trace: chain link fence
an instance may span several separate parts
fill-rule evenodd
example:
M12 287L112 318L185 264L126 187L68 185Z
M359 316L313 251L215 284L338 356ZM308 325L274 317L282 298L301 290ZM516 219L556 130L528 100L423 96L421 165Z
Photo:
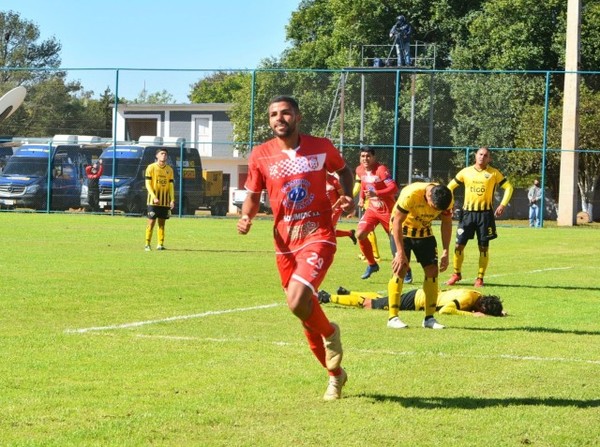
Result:
M351 165L358 165L358 154L363 144L375 148L379 160L389 166L399 185L426 178L447 183L460 168L473 163L472 154L479 146L489 146L495 155L492 164L508 176L517 189L506 217L526 218L527 204L524 193L536 177L540 179L545 192L545 218L555 218L560 181L560 163L564 72L503 72L457 71L411 68L398 69L386 65L338 70L292 70L270 69L251 70L67 69L58 71L1 69L0 94L17 85L23 85L29 90L23 105L8 118L0 122L0 135L4 135L3 158L16 148L14 138L45 137L47 142L55 134L97 135L106 139L106 144L117 143L115 116L119 106L136 104L148 111L154 107L161 123L157 135L185 138L184 148L198 148L200 144L215 143L229 153L228 157L241 158L255 145L271 137L266 112L270 98L287 93L297 98L303 113L302 132L329 137L341 150ZM579 188L579 207L595 219L594 205L598 200L596 192L600 175L600 131L596 130L600 105L600 78L597 73L580 73L578 172L575 177ZM173 112L168 123L160 111L169 103L187 107L197 97L202 102L228 102L227 118L232 129L226 138L221 135L202 140L183 124L175 131ZM179 195L185 197L186 191L181 188ZM0 202L4 190L0 184ZM182 157L180 169L186 164Z

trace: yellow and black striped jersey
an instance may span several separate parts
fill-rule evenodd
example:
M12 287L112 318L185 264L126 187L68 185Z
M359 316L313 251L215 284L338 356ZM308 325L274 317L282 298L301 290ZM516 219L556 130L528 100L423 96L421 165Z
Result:
M429 185L437 185L437 183L433 183L415 182L404 187L401 192L399 197L393 209L408 215L403 223L402 232L405 237L414 238L421 238L428 237L433 235L431 227L432 221L439 217L444 212L452 213L453 203L452 201L447 210L438 210L427 203L426 196L426 190ZM392 216L390 220L390 227L392 227L395 212L392 212Z
M150 205L166 207L170 207L170 202L174 200L174 175L172 167L167 164L161 167L157 162L151 164L146 168L145 177L145 183L148 190L147 204ZM158 203L154 203L154 197L158 198Z
M448 184L448 188L453 191L459 186L464 186L465 190L463 209L467 211L487 211L493 209L494 193L497 187L502 187L505 191L501 204L505 206L507 205L512 195L513 187L500 171L488 165L486 169L480 170L473 165L459 171L453 180Z
M444 291L439 291L437 296L436 309L440 314L470 315L475 306L475 302L482 297L482 293L474 290L466 289L452 289ZM425 306L425 294L422 289L418 289L415 296L415 310L423 310Z

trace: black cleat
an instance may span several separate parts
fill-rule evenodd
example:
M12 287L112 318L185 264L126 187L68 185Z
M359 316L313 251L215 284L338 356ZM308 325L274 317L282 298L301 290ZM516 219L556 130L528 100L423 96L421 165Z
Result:
M330 294L327 292L323 290L322 290L318 292L318 299L319 303L324 304L329 303L330 301Z
M350 295L350 291L346 289L341 286L337 289L337 295Z
M351 239L354 245L358 244L357 243L357 239L355 235L356 231L355 230L351 230L351 235L349 236Z

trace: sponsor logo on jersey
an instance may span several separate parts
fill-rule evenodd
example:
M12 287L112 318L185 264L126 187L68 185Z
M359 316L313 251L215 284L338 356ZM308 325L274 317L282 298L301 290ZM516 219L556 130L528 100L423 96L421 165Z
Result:
M286 183L282 189L284 196L283 205L287 208L293 208L299 210L307 208L314 200L314 194L310 193L309 188L311 183L304 179L297 179Z

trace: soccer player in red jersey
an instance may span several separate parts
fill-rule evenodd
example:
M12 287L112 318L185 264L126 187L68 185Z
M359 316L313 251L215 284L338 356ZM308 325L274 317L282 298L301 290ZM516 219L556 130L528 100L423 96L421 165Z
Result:
M339 152L328 139L298 133L301 116L297 100L288 96L278 96L271 101L268 108L269 124L275 137L253 149L249 157L248 177L244 187L249 191L242 207L242 215L237 224L239 234L246 234L250 231L253 218L259 210L261 191L266 188L271 202L274 220L274 241L277 265L288 306L294 315L301 320L311 350L329 374L329 383L324 396L324 400L335 400L341 398L342 388L347 380L347 374L341 366L343 352L339 327L328 320L318 301L317 292L333 260L336 249L336 240L332 217L332 207L326 193L327 172L337 172L344 194L339 199L339 206L346 212L352 211L354 204L352 197L353 177L352 172Z
M372 246L367 238L369 233L375 230L377 225L381 224L388 235L390 234L389 223L392 209L395 203L398 187L386 166L377 162L374 149L366 146L361 148L360 159L360 164L356 169L356 177L360 180L359 207L363 207L366 200L368 199L367 209L359 221L356 236L359 241L360 249L368 263L367 269L361 278L365 280L380 269L374 257Z
M326 191L332 207L332 222L335 229L335 233L336 237L349 237L356 246L357 241L355 234L355 230L341 230L337 228L337 223L343 212L342 208L339 205L339 200L344 192L342 187L338 179L335 175L328 173L327 176Z

